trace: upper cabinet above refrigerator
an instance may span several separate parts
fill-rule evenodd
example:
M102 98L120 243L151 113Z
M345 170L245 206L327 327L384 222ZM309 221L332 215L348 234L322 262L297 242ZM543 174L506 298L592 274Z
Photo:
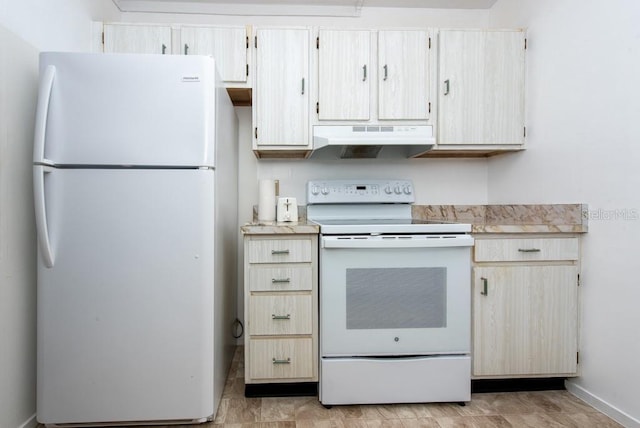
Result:
M125 24L108 24L103 26L103 49L105 53L137 53L160 54L172 54L172 30L170 25L147 25Z
M207 55L212 56L217 60L218 70L223 82L246 82L249 76L248 57L248 36L246 27L216 27L194 26L181 26L180 31L180 53L184 55Z
M204 55L214 57L219 74L235 106L252 106L252 94L251 90L253 75L250 52L251 26L235 25L237 26L168 24L106 23L100 25L102 33L101 43L95 50L107 53L141 53L173 55Z

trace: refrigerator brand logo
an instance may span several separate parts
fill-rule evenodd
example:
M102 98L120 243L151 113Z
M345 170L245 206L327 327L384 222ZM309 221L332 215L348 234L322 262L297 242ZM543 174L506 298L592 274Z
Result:
M182 78L182 82L200 82L200 80L199 76L183 76Z

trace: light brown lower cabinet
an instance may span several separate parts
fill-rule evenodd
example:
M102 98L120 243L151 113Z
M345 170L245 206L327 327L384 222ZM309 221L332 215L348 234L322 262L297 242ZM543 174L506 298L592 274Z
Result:
M245 259L245 384L307 382L316 382L318 378L318 338L317 235L244 235Z
M478 378L507 378L576 376L578 372L579 259L579 240L578 236L560 237L529 237L500 235L499 237L477 237L474 252L473 285L472 290L473 312L473 377Z

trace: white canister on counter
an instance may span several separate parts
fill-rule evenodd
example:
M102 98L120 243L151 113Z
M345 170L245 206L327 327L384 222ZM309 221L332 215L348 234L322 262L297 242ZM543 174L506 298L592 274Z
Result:
M261 179L259 182L258 221L275 221L276 217L276 181L272 179Z

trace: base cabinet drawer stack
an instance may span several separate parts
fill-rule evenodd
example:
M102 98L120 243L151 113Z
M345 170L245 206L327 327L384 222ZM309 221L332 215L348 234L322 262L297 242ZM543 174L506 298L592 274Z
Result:
M245 235L244 241L245 255L245 321L247 333L245 337L245 384L261 383L317 382L318 378L317 267L317 235Z
M477 378L540 377L575 376L578 369L578 298L579 276L579 240L578 236L560 237L534 237L510 236L506 238L477 236L475 244L473 286L473 375Z

